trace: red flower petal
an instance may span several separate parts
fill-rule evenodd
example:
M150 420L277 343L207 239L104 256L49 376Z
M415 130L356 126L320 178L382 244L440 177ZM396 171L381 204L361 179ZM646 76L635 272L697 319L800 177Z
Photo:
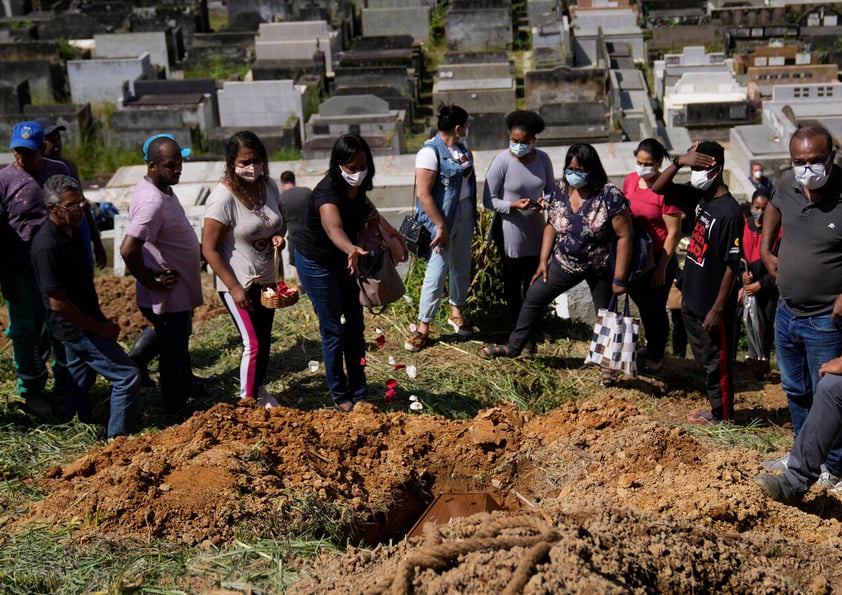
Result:
M398 370L406 368L406 365L404 364L399 364L397 363L393 365L393 370Z
M367 363L367 361L365 357L361 357L360 360L360 366L365 367L366 367Z
M385 345L386 341L385 335L379 335L376 339L376 343L378 347L382 347Z
M385 386L389 389L395 389L398 385L398 384L397 380L390 378L385 381Z

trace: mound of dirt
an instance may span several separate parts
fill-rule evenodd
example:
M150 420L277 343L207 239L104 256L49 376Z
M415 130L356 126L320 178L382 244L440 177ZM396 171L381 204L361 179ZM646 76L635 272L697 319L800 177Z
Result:
M800 507L787 507L765 499L750 478L761 470L757 452L744 449L714 450L680 428L656 422L624 398L615 396L568 404L541 417L510 407L489 408L472 420L450 421L436 416L378 412L373 405L359 405L352 414L220 404L162 432L121 439L47 473L42 486L49 495L26 520L45 520L115 537L164 538L189 545L226 543L238 531L286 534L311 528L320 516L330 516L343 538L371 544L401 539L437 493L488 492L506 511L473 517L439 530L428 527L426 538L320 559L300 592L385 590L410 585L418 592L502 592L510 585L527 585L525 592L625 592L629 590L775 592L802 589L821 594L842 581L841 500L815 487ZM526 508L523 497L537 504Z

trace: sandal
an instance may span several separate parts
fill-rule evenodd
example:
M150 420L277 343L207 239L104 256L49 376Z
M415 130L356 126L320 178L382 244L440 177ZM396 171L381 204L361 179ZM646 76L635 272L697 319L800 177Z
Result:
M493 358L500 357L514 357L514 354L511 353L506 345L490 345L482 348L482 354L487 357Z
M613 370L609 368L601 368L601 375L598 381L599 386L606 388L611 386L617 381L619 374L616 370Z

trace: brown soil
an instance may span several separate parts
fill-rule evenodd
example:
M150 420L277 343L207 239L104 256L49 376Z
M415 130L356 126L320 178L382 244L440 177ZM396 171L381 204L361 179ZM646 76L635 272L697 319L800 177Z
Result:
M298 534L328 517L339 537L376 547L320 556L292 591L302 593L396 592L477 593L645 592L834 593L842 586L842 499L815 486L799 507L782 506L765 498L750 478L761 471L759 452L742 448L717 448L675 425L705 402L700 393L677 388L693 369L690 362L672 360L676 376L666 384L641 378L538 416L506 406L485 410L472 420L452 421L433 415L378 411L373 405L358 405L353 413L218 404L160 432L123 438L47 472L41 484L48 497L19 522L47 521L114 538L165 539L189 545L219 546L250 530L256 536ZM505 510L459 519L437 528L428 524L425 537L401 540L436 495L455 492L486 492ZM740 424L764 414L770 420L786 406L777 383L745 389L739 394ZM101 302L111 302L127 334L144 323L123 321L122 304L132 303L130 282L99 281ZM654 408L644 393L660 395ZM446 358L453 359L460 350L446 350ZM467 365L477 360L464 350Z

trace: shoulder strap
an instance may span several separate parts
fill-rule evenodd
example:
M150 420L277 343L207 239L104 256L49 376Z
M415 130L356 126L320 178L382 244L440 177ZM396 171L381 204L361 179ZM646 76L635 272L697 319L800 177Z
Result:
M417 213L417 176L414 176L413 192L412 199L412 206L413 216ZM439 170L441 166L440 161L440 156L438 150L433 143L428 144L426 141L422 147L423 148L429 146L434 152L436 156L437 164Z

